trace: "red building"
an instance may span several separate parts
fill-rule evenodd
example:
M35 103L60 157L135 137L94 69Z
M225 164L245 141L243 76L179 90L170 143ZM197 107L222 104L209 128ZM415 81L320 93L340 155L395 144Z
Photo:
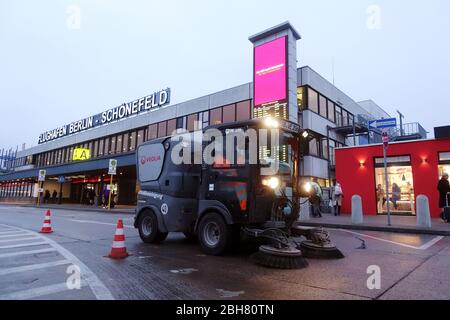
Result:
M415 216L415 201L418 195L425 195L429 198L432 217L439 217L441 210L438 205L439 195L437 191L437 184L443 173L450 173L450 138L432 140L419 140L393 143L389 145L387 152L388 160L388 177L390 198L394 201L389 204L393 214ZM363 211L365 215L387 214L386 196L377 198L377 188L380 184L383 191L379 194L385 194L385 185L383 155L383 146L380 144L357 147L340 148L336 150L336 179L342 186L345 196L343 202L342 212L351 212L351 199L353 195L361 195L363 202ZM392 189L395 183L399 188L392 199Z

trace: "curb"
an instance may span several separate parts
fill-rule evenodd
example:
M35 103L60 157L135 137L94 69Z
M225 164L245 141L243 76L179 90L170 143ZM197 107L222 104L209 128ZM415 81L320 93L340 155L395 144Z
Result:
M99 208L92 208L86 207L88 208L78 207L70 207L62 206L64 207L56 206L41 206L39 207L35 205L12 204L11 204L0 204L0 206L14 206L22 208L28 208L45 209L66 210L75 211L92 212L96 212L108 214L125 214L134 215L135 213L135 209L113 209L109 211L105 209Z
M315 227L319 227L349 230L368 231L380 231L394 233L419 234L429 235L444 236L450 236L450 231L430 229L422 229L402 227L375 226L371 225L358 225L340 224L326 223L304 222L298 222L298 226Z

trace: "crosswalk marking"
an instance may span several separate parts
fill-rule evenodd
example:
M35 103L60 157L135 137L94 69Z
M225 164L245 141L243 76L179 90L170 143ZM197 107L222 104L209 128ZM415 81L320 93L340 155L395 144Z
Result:
M49 243L45 241L40 241L42 242L36 242L20 244L12 245L0 246L0 249L7 249L14 248L27 247L31 246L46 245Z
M0 253L0 258L4 257L17 256L38 253L56 251L65 259L63 260L38 264L21 266L13 268L0 269L0 276L13 273L24 272L39 269L51 268L56 266L73 264L80 268L82 277L82 286L88 286L98 300L114 300L113 296L109 290L95 274L81 261L69 251L50 238L44 236L29 230L3 224L0 224L0 230L7 228L4 234L18 234L23 233L35 236L38 240L34 242L0 246L1 249L28 247L43 245L48 247L34 250L6 253ZM0 296L0 300L13 299L31 299L46 295L49 295L68 290L66 284L61 283L52 285L24 290L23 291L8 293ZM23 240L22 238L15 241Z
M62 260L50 262L38 264L26 265L17 267L0 269L0 276L15 273L29 271L45 268L59 266L68 264L72 263L69 260L65 259L63 260Z
M0 243L14 242L21 241L35 240L40 239L40 237L34 236L25 238L18 239L14 239L0 240Z
M0 231L0 235L11 234L24 234L29 232L25 232L18 230L16 231Z
M47 249L42 249L25 251L13 252L4 254L0 254L0 258L12 257L16 256L27 255L44 253L51 252L56 252L57 250L53 248L45 248Z
M0 295L0 300L24 300L36 298L43 296L57 293L69 290L66 283L59 283L57 284L40 287L14 292L2 295Z
M4 239L5 238L23 237L29 236L32 234L26 233L20 233L18 234L14 234L4 235L0 235L0 238Z

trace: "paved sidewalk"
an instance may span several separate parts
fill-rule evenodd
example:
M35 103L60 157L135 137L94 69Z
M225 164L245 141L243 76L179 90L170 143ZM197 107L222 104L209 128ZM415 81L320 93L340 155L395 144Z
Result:
M440 219L432 219L432 229L416 227L416 217L394 216L391 217L392 226L387 226L387 216L364 216L364 223L360 225L354 225L351 221L351 215L343 215L339 217L324 213L323 218L310 218L310 220L298 222L300 225L309 226L322 226L328 228L335 228L355 230L378 231L384 231L398 233L430 234L437 235L450 236L450 223L445 223Z
M62 205L54 204L41 204L39 208L48 209L60 209L65 210L84 211L99 212L103 212L109 214L135 214L135 206L116 205L114 209L109 210L101 208L103 207L85 205L75 204L60 204ZM6 203L1 201L0 206L10 206L27 207L38 208L36 204L15 203L11 202Z

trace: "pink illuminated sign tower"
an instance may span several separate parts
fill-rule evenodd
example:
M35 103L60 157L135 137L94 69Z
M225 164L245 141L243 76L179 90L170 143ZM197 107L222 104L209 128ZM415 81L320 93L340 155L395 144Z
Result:
M253 117L273 116L287 119L294 122L298 122L297 107L297 98L296 94L297 90L297 70L296 43L301 37L288 21L250 37L249 40L254 44L254 61L253 76L254 104Z

